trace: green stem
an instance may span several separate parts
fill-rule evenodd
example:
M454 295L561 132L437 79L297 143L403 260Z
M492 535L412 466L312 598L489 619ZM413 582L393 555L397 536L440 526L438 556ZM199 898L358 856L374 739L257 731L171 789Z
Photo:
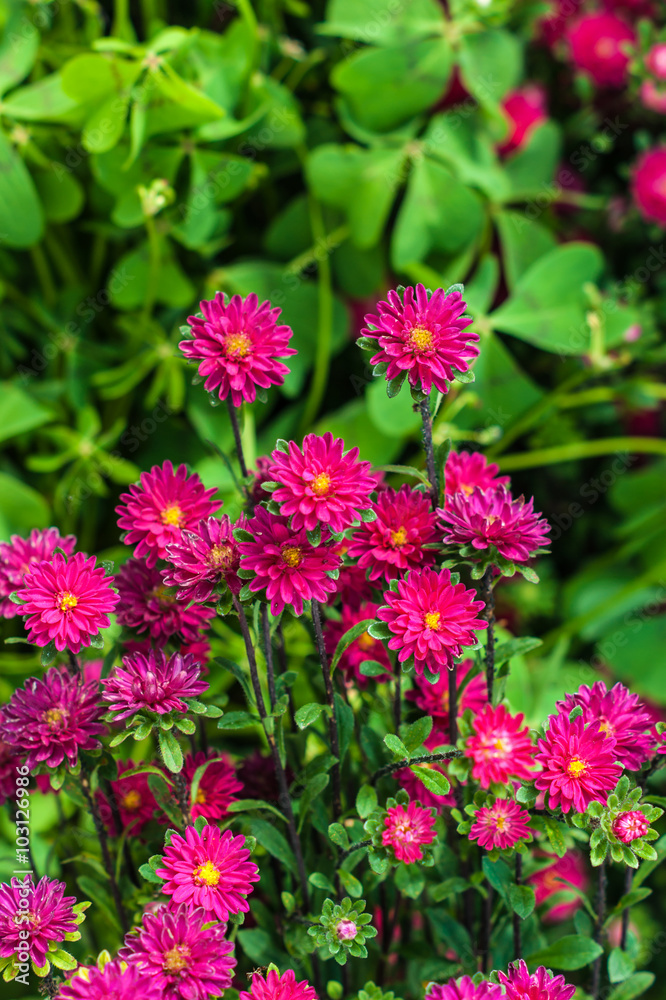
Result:
M419 404L419 409L422 421L422 432L423 444L426 460L426 465L433 509L437 508L439 501L439 486L435 459L432 428L432 418L430 408L430 398L428 397Z
M118 916L123 934L128 933L130 926L123 905L119 887L117 883L109 849L107 833L92 795L90 783L90 776L82 769L80 775L80 784L87 807L92 817L101 850L103 864L110 882L111 893Z
M424 764L428 764L433 762L453 759L462 757L464 752L455 749L450 751L445 751L402 760L386 765L375 772L370 779L373 785L382 778L396 771L413 765Z
M132 42L136 40L135 34L130 17L129 9L130 7L130 0L115 0L114 9L114 16L111 31L111 35L124 40Z
M144 304L142 315L145 320L150 319L156 300L158 287L161 257L160 239L153 216L145 216L145 224L149 245L149 267Z
M248 470L245 459L241 434L236 409L232 403L230 396L227 399L227 405L231 424L235 443L237 455L243 479L248 476Z
M314 370L300 428L304 434L310 431L318 412L326 389L330 364L333 318L333 298L331 268L322 211L320 205L313 195L309 193L308 200L310 221L315 244L321 246L323 251L318 262L318 326Z
M521 470L621 452L666 455L666 442L657 438L643 437L618 437L598 440L573 442L569 444L540 449L525 453L511 454L497 459L503 472Z
M334 818L337 822L342 810L341 799L340 755L336 706L333 685L325 645L322 627L321 611L318 602L312 598L311 604L313 625L326 694L327 703L331 711L329 718L329 736L331 753L336 760L331 770L333 797L333 804Z

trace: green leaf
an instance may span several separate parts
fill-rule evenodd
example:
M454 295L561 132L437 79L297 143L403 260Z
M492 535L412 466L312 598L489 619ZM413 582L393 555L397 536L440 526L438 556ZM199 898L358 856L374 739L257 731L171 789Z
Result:
M483 871L489 883L502 897L508 904L509 900L509 891L513 881L513 876L511 870L505 861L501 859L492 862L486 855L482 859L482 865Z
M523 62L522 45L520 38L515 34L503 29L491 29L482 32L465 34L461 40L459 54L461 75L466 88L478 101L484 107L494 111L507 93L516 86L522 75Z
M350 896L359 899L363 894L363 885L352 873L344 869L338 869L338 875L343 886Z
M524 212L506 210L497 213L496 219L502 250L503 261L509 289L513 290L522 275L539 259L553 250L557 244L551 231L536 221L531 220Z
M653 984L655 980L655 975L650 972L638 972L627 979L615 987L607 996L607 1000L634 1000L645 993Z
M360 673L365 676L372 677L377 677L388 674L386 666L376 661L370 660L361 662L360 667Z
M635 970L635 963L631 956L618 947L614 947L611 951L608 957L608 975L609 979L613 984L627 980Z
M444 774L435 769L419 765L414 765L409 768L413 774L415 774L428 791L436 795L447 795L450 790L450 783Z
M71 955L67 952L59 948L48 952L48 958L56 968L67 971L75 969L79 962Z
M318 872L314 872L309 875L309 882L317 888L322 889L333 894L335 893L335 887L329 878L322 873Z
M526 962L531 966L543 965L548 968L571 970L582 968L590 964L603 953L603 949L596 941L576 935L569 935L563 937L552 945L533 953L526 958Z
M245 711L227 712L218 720L218 729L228 729L233 730L246 728L249 726L260 724L259 718Z
M42 236L44 225L43 210L34 183L19 153L10 143L4 133L0 131L0 232L3 244L11 248L23 249L34 245Z
M251 833L260 845L283 864L287 866L292 873L297 874L296 859L290 846L283 834L272 824L266 820L256 817L252 817L249 822Z
M384 742L389 749L396 755L402 758L409 758L409 753L403 742L395 734L387 734L384 738Z
M510 904L512 908L518 915L522 919L526 919L533 912L535 905L535 894L534 890L531 886L511 884L508 891Z
M345 632L337 643L330 665L330 671L333 672L347 648L368 630L369 626L375 622L374 618L370 619L365 619L359 622Z
M183 753L177 738L172 731L160 729L158 735L159 748L163 760L167 769L173 773L177 773L181 771L183 766Z
M510 183L511 191L506 197L505 201L531 199L537 199L538 208L530 204L530 215L533 216L544 210L544 200L546 206L554 201L560 190L560 186L554 183L556 168L561 159L561 151L562 141L559 127L554 121L548 121L536 128L523 148L508 160L505 166L505 173Z
M407 864L402 862L398 867L395 873L395 885L403 894L413 899L419 898L425 886L425 876L421 868L416 864Z
M442 34L444 18L441 6L434 0L412 0L407 4L396 4L391 0L330 0L326 13L326 23L318 25L318 31L323 34L339 36L380 45L396 45L412 39Z
M410 724L405 724L400 727L400 736L404 745L407 749L408 753L412 753L422 745L431 733L433 725L433 719L427 715Z
M585 316L588 306L583 286L598 279L603 266L603 256L599 248L589 244L571 242L540 258L519 280L511 297L491 315L491 321L496 329L515 336L544 350L565 355L581 355L589 351L589 331L586 325Z
M272 812L274 815L286 823L286 819L282 812L272 804L263 800L255 799L241 799L230 803L227 807L227 811L231 813L238 813L255 810L264 810Z
M308 703L297 710L294 717L299 729L305 729L320 717L321 713L329 714L330 710L327 705L320 703Z
M348 834L344 827L339 823L331 823L328 828L328 835L331 841L344 850L346 850L350 845Z
M8 19L5 24L2 41L0 45L0 94L4 94L9 88L18 83L27 75L32 67L39 48L40 40L40 33L27 17L24 8L17 4L10 12Z
M542 645L542 640L534 637L523 637L503 643L496 647L495 654L495 667L499 666L516 656L524 655Z
M356 798L356 809L360 818L364 819L372 813L377 807L377 794L373 786L369 785L363 785L359 791Z

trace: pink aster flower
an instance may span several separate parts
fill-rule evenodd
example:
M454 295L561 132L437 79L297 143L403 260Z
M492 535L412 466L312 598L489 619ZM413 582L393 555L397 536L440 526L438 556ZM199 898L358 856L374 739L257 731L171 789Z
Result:
M508 975L500 971L498 975L500 982L505 988L507 1000L525 1000L525 998L534 998L534 1000L570 1000L576 991L576 987L566 983L562 975L554 976L542 966L538 967L535 973L530 974L527 965L522 959L515 963L510 963L508 967Z
M65 669L51 667L43 678L29 678L23 689L17 689L4 707L0 730L0 736L10 747L13 752L26 756L26 766L31 769L41 764L49 768L57 768L65 759L72 768L77 763L79 750L91 751L100 745L96 737L105 731L106 727L99 722L102 712L98 704L98 684L80 683L79 678L71 676Z
M362 664L369 661L380 662L385 668L385 673L374 678L378 681L385 680L392 674L391 664L386 650L382 642L374 638L366 631L347 647L338 664L338 668L343 672L346 682L364 688L370 679L361 673ZM327 621L324 628L326 648L329 655L333 654L341 637L348 631L361 621L375 618L378 606L372 603L366 603L357 608L343 605L341 621Z
M549 718L549 726L544 738L539 740L536 759L544 769L536 778L536 788L548 792L550 810L560 806L565 814L572 809L582 814L594 800L605 804L609 794L615 787L624 769L617 761L615 738L603 732L597 723L591 723L586 728L583 718L579 716L570 721L567 715L554 715Z
M64 895L66 884L43 876L35 886L30 875L23 879L13 877L10 884L0 884L0 959L15 956L17 952L27 950L31 961L39 968L43 968L47 961L50 944L64 941L66 934L78 932L73 908L77 898Z
M515 500L503 485L486 491L475 488L469 497L460 492L449 498L445 508L438 508L438 514L445 523L444 538L446 542L462 546L470 544L477 550L485 550L494 546L502 557L517 562L526 562L539 549L548 543L549 523L533 510L533 498L526 502L522 496Z
M109 615L115 608L119 598L111 588L111 579L107 577L104 568L95 566L95 557L88 557L82 553L75 553L69 560L56 551L51 561L32 564L16 594L24 602L18 613L26 617L29 641L43 647L53 641L58 650L68 649L75 654L91 644L91 639L110 624Z
M517 842L530 839L532 832L529 822L529 813L516 802L512 800L499 798L489 807L483 807L477 810L469 835L470 839L478 841L479 845L488 850L495 848L506 849L512 848Z
M248 522L247 529L253 536L253 542L241 542L238 547L241 557L241 574L247 570L255 575L249 582L249 589L255 593L265 591L273 614L278 616L289 604L297 616L303 614L303 601L314 599L323 603L335 589L337 583L329 574L334 573L340 565L340 559L327 545L313 547L308 540L306 530L291 528L287 517L271 514L265 507L257 507L253 518Z
M80 966L59 990L56 1000L138 1000L162 1000L164 994L156 981L143 975L135 964L130 966L116 960L108 963L101 969L95 966L87 967Z
M188 754L185 758L182 774L189 790L191 789L193 778L198 768L210 761L201 776L191 812L193 820L202 815L209 821L221 820L227 816L229 805L238 799L238 794L243 788L242 782L238 780L235 768L229 756L210 749L207 754L200 751L193 756Z
M476 486L482 490L493 489L499 486L510 486L510 476L498 477L499 467L496 463L488 463L483 453L462 451L458 453L452 449L449 453L445 466L445 492L447 496L462 492L467 495L471 494Z
M434 563L435 551L423 548L427 544L436 541L438 534L436 518L427 495L419 493L404 484L398 492L388 488L380 492L372 508L377 516L376 520L363 524L355 530L347 551L349 558L358 559L359 567L368 572L369 581L383 579L389 581L402 575L407 571Z
M524 714L511 715L504 705L493 706L488 703L473 720L474 734L466 740L465 755L473 760L472 775L486 789L493 783L505 784L512 779L529 781L533 778L534 756L535 751L530 735L529 727L524 726Z
M372 586L368 582L365 572L356 565L341 565L334 595L329 601L333 602L338 596L343 606L358 607L363 603L371 601L373 594ZM344 555L347 549L348 542L344 540L339 544L332 547L335 554Z
M210 914L201 909L192 909L188 905L182 904L174 910L162 905L155 914L145 913L141 928L126 937L124 946L119 952L119 958L138 969L141 975L158 986L164 1000L207 1000L211 996L220 996L231 985L236 961L232 954L234 944L225 940L225 927L220 924L210 924Z
M134 556L146 558L148 566L154 566L158 558L166 559L166 545L179 541L184 530L196 530L199 522L213 514L221 504L212 499L216 488L206 490L197 474L188 475L186 466L182 463L175 472L170 461L165 461L162 467L153 466L150 472L142 472L139 485L131 485L130 492L120 495L121 504L116 508L119 527L127 531L123 541L128 545L136 545Z
M431 983L428 987L425 996L427 1000L503 1000L503 994L501 987L484 981L476 985L469 976L464 976L457 980L452 979L446 984Z
M210 600L216 587L225 583L235 595L241 590L241 582L237 576L240 560L240 555L233 534L234 528L247 528L247 521L243 515L234 525L226 515L220 518L212 517L201 521L195 531L183 531L180 541L167 545L167 557L171 565L164 573L164 582L169 586L179 587L177 598L181 601L203 603Z
M433 675L450 666L454 658L461 655L462 648L476 643L475 631L486 628L488 623L476 617L484 607L483 601L474 601L475 591L466 589L463 583L452 585L449 570L425 569L411 572L406 579L399 581L397 592L386 591L383 596L387 604L378 610L377 617L386 622L393 635L388 644L390 648L399 650L397 659L402 663L413 656L417 673L422 674L426 667Z
M132 826L132 835L139 835L147 823L151 821L158 806L148 783L148 774L142 773L124 776L125 772L134 770L138 765L130 760L117 762L118 777L110 782L120 817L122 829L116 830L110 805L105 797L99 792L100 812L106 824L115 836L119 836L127 827Z
M425 714L433 717L442 730L448 729L449 711L449 672L442 672L433 684L424 676L414 675L414 689L407 692L406 697L417 705ZM456 665L456 678L458 691L457 706L458 715L462 715L466 709L470 709L475 713L479 712L487 701L487 688L484 673L478 673L467 683L466 678L475 663L469 658Z
M27 539L13 534L9 542L0 542L0 617L10 619L21 613L18 607L8 597L21 586L25 575L34 563L51 560L56 548L61 549L67 556L72 555L77 539L72 535L63 537L54 526L45 530L33 529Z
M648 78L641 83L639 93L642 104L647 108L660 114L666 113L666 86L662 81L656 82Z
M519 149L525 145L536 127L547 120L546 94L542 86L534 83L529 83L521 88L513 91L503 100L502 107L508 126L507 136L497 149L501 155L506 155Z
M467 306L459 291L447 292L437 288L431 296L421 283L409 288L404 291L404 301L395 290L388 291L387 300L378 302L378 314L365 315L366 326L362 331L363 336L377 340L379 349L369 363L386 365L385 377L388 381L407 374L409 384L428 395L433 386L443 393L447 392L455 370L465 373L469 368L469 362L480 353L475 345L479 338L478 334L466 331L473 321L463 315Z
M293 441L289 442L287 454L277 448L272 454L271 479L279 484L271 498L281 505L281 514L291 518L291 524L294 529L315 530L320 524L335 533L343 531L360 518L362 511L372 506L370 495L376 488L376 479L370 473L370 463L358 461L358 448L344 452L344 441L328 432L322 436L310 433L304 437L302 449Z
M666 146L660 146L646 151L638 159L634 167L631 186L634 200L643 218L649 222L657 222L661 227L666 227Z
M422 846L432 843L436 836L434 828L435 821L434 810L423 808L411 800L407 807L397 805L388 809L384 822L385 829L382 836L382 842L384 846L389 846L393 849L396 859L411 864L423 858Z
M650 828L650 824L645 815L639 810L621 812L615 820L612 827L612 831L619 841L623 843L628 844L635 840L644 836Z
M253 883L259 880L259 869L250 860L250 851L245 848L245 838L209 825L199 833L194 827L187 827L184 838L179 834L172 834L170 844L166 846L161 868L155 874L167 880L161 891L171 896L175 904L185 903L190 906L201 907L209 914L215 914L218 920L226 922L231 915L250 910L246 897L252 890Z
M585 14L569 27L567 33L572 59L577 68L587 73L598 86L618 88L626 84L631 48L636 42L636 36L632 28L620 17L611 13L599 12Z
M666 42L661 42L653 45L650 49L645 59L645 62L648 69L658 80L666 81Z
M597 681L590 687L583 684L575 694L570 694L556 705L558 713L569 715L574 708L580 706L583 710L582 719L585 724L597 722L601 731L615 738L615 759L631 770L638 770L644 762L650 758L657 745L653 733L648 731L652 725L652 717L637 695L632 693L618 681L609 692L604 681Z
M187 359L199 361L198 374L205 379L204 387L209 393L217 390L221 401L229 397L234 406L238 407L244 402L254 402L258 388L263 389L282 384L290 369L278 360L299 353L288 345L293 332L289 326L276 324L282 310L265 301L260 305L255 293L243 298L236 294L227 301L219 291L212 300L204 300L199 304L203 315L187 317L192 339L181 341L179 347Z
M557 923L569 919L582 905L581 896L567 884L570 883L584 894L588 888L588 878L586 865L581 853L569 849L562 858L552 855L541 855L552 859L552 863L540 869L526 880L534 888L536 904L549 903L543 916L544 922Z
M142 559L130 558L118 571L116 582L120 603L117 613L118 624L137 630L139 634L147 632L153 643L160 648L176 635L184 642L194 642L200 639L201 632L215 616L215 609L197 604L189 606L186 602L178 600L175 594L169 592L162 573L155 567L151 567Z
M294 971L288 970L281 975L274 970L269 970L264 978L259 972L255 972L252 977L252 983L249 991L240 991L238 1000L317 1000L318 995L312 986L305 981L297 982Z
M437 814L441 814L445 808L452 808L456 805L454 793L452 789L445 795L436 794L427 789L417 776L407 767L395 772L393 776L407 792L411 799L417 800L426 808L434 808ZM436 753L443 747L449 744L448 736L439 731L434 729L424 742L425 747L432 753ZM442 760L418 765L438 772L448 778L448 764L447 760Z
M134 653L122 658L122 667L116 667L112 673L103 683L102 699L109 703L109 711L115 714L116 722L144 710L162 715L171 712L186 712L188 707L183 699L196 698L207 689L207 682L200 679L201 667L192 657L175 653L168 658L160 651L145 653Z

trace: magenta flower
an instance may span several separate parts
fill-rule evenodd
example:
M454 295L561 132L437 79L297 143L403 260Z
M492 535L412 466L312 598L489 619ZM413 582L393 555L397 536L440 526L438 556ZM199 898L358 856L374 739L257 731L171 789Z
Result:
M446 984L430 984L425 994L426 1000L503 1000L502 987L483 981L476 985L469 976L464 976L457 980L452 979Z
M387 300L377 304L378 314L365 315L366 327L361 331L365 337L377 340L378 351L370 360L370 364L386 366L381 369L388 381L407 375L410 386L427 394L431 393L432 386L443 393L447 392L456 370L463 373L469 369L469 361L480 353L475 345L479 338L478 334L464 331L473 323L471 318L462 316L467 306L458 290L447 292L440 288L430 295L422 283L405 289L403 300L395 290L388 291Z
M115 836L119 836L127 827L132 826L132 835L139 835L146 824L152 820L158 805L148 783L148 774L142 773L124 776L125 772L134 770L138 765L131 761L117 761L118 778L110 782L120 817L122 829L116 829L110 806L105 796L98 792L100 812L107 825Z
M495 848L506 849L513 848L517 842L531 839L532 830L529 825L529 813L513 800L499 798L489 807L483 807L477 810L469 835L469 839L478 841L479 845L487 850L491 850Z
M577 68L587 73L598 86L617 88L621 87L626 83L630 58L630 52L637 40L634 30L621 18L610 12L586 13L568 29L567 33L572 59Z
M290 528L287 517L271 514L263 507L256 507L255 515L247 524L247 530L253 537L253 541L240 543L238 547L241 555L241 576L248 572L255 574L249 582L249 588L254 594L265 590L273 615L279 615L288 604L299 617L303 612L303 601L314 599L323 603L335 591L336 581L332 576L340 566L340 558L330 548L323 545L314 548L308 540L306 530Z
M420 674L414 677L414 688L407 692L406 697L413 702L427 715L432 716L443 730L448 729L449 713L449 679L448 672L442 672L433 684ZM457 711L460 717L468 707L476 714L481 710L487 701L487 688L484 673L477 673L470 682L466 682L467 675L474 666L474 661L469 658L456 665L456 679L458 688Z
M162 1000L164 995L157 982L143 975L136 965L128 966L118 960L109 962L101 969L95 966L86 967L80 966L59 990L56 1000L138 1000Z
M26 766L31 769L41 764L49 768L57 768L65 759L72 768L77 763L79 750L90 751L100 746L97 736L106 731L106 727L99 722L103 711L98 704L98 685L94 683L81 683L64 669L53 667L41 678L29 678L23 689L17 689L4 707L0 728L0 736L15 753L26 756Z
M221 504L213 500L216 489L205 489L198 475L188 475L186 466L182 463L174 473L171 461L165 461L162 467L153 466L150 472L142 472L139 484L130 486L130 492L120 495L121 504L116 508L119 528L127 530L123 541L128 545L136 545L134 556L145 557L149 567L154 566L158 558L166 559L166 545L179 540L184 529L195 530L201 520L210 516Z
M119 952L119 958L138 969L142 977L159 986L163 1000L207 1000L211 996L220 996L231 985L236 961L232 954L234 945L225 939L225 927L220 924L210 924L210 915L202 909L193 909L183 903L174 910L163 904L155 913L145 913L141 928L126 937L124 946Z
M540 84L529 83L521 88L513 91L504 98L501 106L508 125L506 138L498 147L498 152L502 155L506 155L519 149L527 143L536 127L546 121L548 117L544 89Z
M552 855L544 855L553 859L552 863L534 873L526 880L534 888L537 907L550 900L555 900L544 913L544 922L557 923L569 919L582 904L581 896L566 883L571 883L585 895L588 888L587 868L580 853L569 849L562 858Z
M156 870L157 875L167 880L161 891L172 896L174 904L186 903L190 906L201 907L209 914L215 914L218 920L226 922L230 915L248 911L250 906L245 897L252 891L253 884L259 880L259 869L250 860L250 851L245 848L245 837L233 835L228 829L222 832L215 826L205 826L200 834L194 827L187 827L184 838L175 832L165 850L162 867Z
M259 972L255 972L252 977L252 983L249 991L240 991L238 1000L318 1000L318 996L313 987L305 981L297 982L294 971L288 970L281 975L274 970L269 970L264 978Z
M247 528L247 519L242 515L234 525L226 515L220 518L210 517L201 521L195 531L184 531L179 541L166 546L167 557L171 565L164 573L164 582L169 586L178 587L178 601L203 603L210 600L216 587L226 584L234 594L238 594L242 586L237 574L240 562L238 547L233 535L234 528Z
M417 800L426 808L435 809L436 813L441 814L444 808L453 808L455 804L455 796L452 788L444 796L430 791L412 771L408 766L400 769L394 773L393 777L397 779L401 787L405 789L411 799ZM432 753L436 753L444 746L449 744L448 736L437 730L433 730L424 742L425 747ZM418 766L434 770L448 778L448 763L445 759L437 762L422 763Z
M209 750L207 754L200 751L193 756L188 754L185 758L182 774L189 790L191 788L194 775L198 768L210 760L200 779L197 792L191 811L192 819L203 816L210 821L217 821L227 817L229 805L238 799L238 793L243 790L243 783L237 779L235 767L229 757L217 751Z
M650 828L650 824L645 815L639 810L626 811L619 814L612 825L612 831L619 841L623 843L628 844L635 840L644 836Z
M162 715L172 712L185 712L189 708L183 699L196 698L206 690L208 683L200 678L201 666L191 657L175 653L168 658L160 650L146 654L138 652L122 657L122 667L115 667L112 673L103 683L102 699L109 704L108 711L115 713L115 723L143 710Z
M64 895L66 884L43 876L35 886L30 875L23 879L13 877L10 884L0 884L0 959L16 956L17 952L27 950L31 962L39 969L43 969L48 960L49 945L64 941L67 934L78 934L76 917L73 908L77 898Z
M533 510L533 498L526 502L522 496L515 500L503 485L486 491L475 488L469 497L461 492L447 498L446 508L438 508L438 514L445 523L444 538L447 543L464 546L470 545L477 550L486 550L494 546L503 558L517 562L525 562L548 542L549 523Z
M476 617L484 607L483 601L474 601L475 591L466 589L463 583L451 585L449 570L436 571L429 569L409 573L408 577L398 582L396 592L386 591L383 598L387 603L378 610L377 617L386 622L393 635L388 644L391 649L398 650L398 661L404 662L413 656L417 674L422 674L426 668L433 674L438 674L453 663L453 659L461 654L463 647L476 644L475 631L486 628L488 623Z
M202 315L187 317L192 339L181 341L179 347L187 359L199 361L198 374L205 379L204 388L209 392L218 391L220 400L230 398L233 405L239 407L243 401L254 402L258 388L262 389L282 385L290 369L278 360L299 353L288 345L293 332L288 325L276 325L281 309L265 301L259 306L256 294L251 294L244 298L236 294L227 302L219 291L212 300L205 300L200 303Z
M58 650L68 649L76 654L84 647L89 647L93 638L111 623L108 616L114 611L119 598L111 588L111 579L107 577L104 568L95 566L95 557L88 557L82 553L75 553L69 560L57 551L50 562L35 563L28 571L16 595L24 602L18 613L25 617L29 641L43 647L53 641Z
M593 800L606 804L608 795L615 787L622 773L622 765L617 763L616 740L602 731L597 723L591 723L586 728L581 715L570 721L567 715L554 715L549 718L549 726L544 738L539 740L536 759L544 769L536 778L536 788L548 792L548 807L555 810L559 805L565 814L573 807L576 812L583 813Z
M461 492L469 496L476 487L482 490L494 489L500 486L510 487L510 476L498 477L499 467L496 463L488 463L483 453L462 451L458 453L452 449L449 453L445 466L444 482L445 492L447 497Z
M641 101L645 107L660 114L666 113L666 88L662 82L657 83L651 79L647 79L641 83L639 91Z
M652 45L645 59L646 68L660 81L666 81L666 42L661 42Z
M530 735L529 727L524 726L524 714L511 715L503 705L493 706L487 703L473 721L474 734L466 740L465 755L473 760L472 775L485 788L489 788L491 783L505 784L512 779L528 781L533 778L534 756L535 751Z
M369 581L384 579L389 581L402 575L408 570L420 568L434 562L436 552L423 548L427 544L436 541L438 534L436 518L427 495L419 493L404 484L398 492L388 488L380 492L372 508L376 515L376 520L363 524L355 530L347 551L349 558L358 559L358 566L368 572Z
M76 544L76 537L72 535L63 537L54 526L45 530L33 529L27 539L12 534L9 542L0 542L0 617L10 619L21 613L19 607L10 600L9 596L21 586L25 575L34 563L50 560L56 548L61 549L67 556L71 555Z
M270 474L270 469L273 463L271 456L261 456L256 461L256 467L255 471L251 473L252 477L249 488L248 509L252 513L257 505L268 499L269 493L263 489L263 484L273 481Z
M576 991L576 987L566 983L562 975L554 976L542 966L538 967L535 973L530 975L527 965L521 960L516 963L510 963L508 967L508 975L500 971L498 975L500 981L505 988L507 1000L523 1000L527 997L537 1000L570 1000Z
M186 602L178 600L175 594L169 592L161 571L155 567L151 567L142 559L130 558L118 571L116 582L120 603L117 613L118 624L137 630L139 634L146 633L159 649L175 636L186 643L200 640L201 632L215 616L215 608L198 605L188 606Z
M666 227L666 146L659 146L644 152L638 159L633 170L631 187L634 200L641 214L646 221L658 223L661 227Z
M434 810L423 808L411 800L407 807L397 805L388 809L384 822L385 829L382 835L382 844L392 848L397 860L411 864L423 858L422 846L432 843L436 836L434 828L435 821Z
M358 449L354 448L345 453L343 440L328 432L322 436L310 433L304 438L302 450L293 440L289 442L287 454L277 448L272 454L271 479L279 484L271 498L281 505L281 514L291 518L291 526L297 530L301 528L312 531L319 526L326 527L333 533L342 532L361 517L361 512L372 506L370 495L376 488L376 478L370 474L370 463L358 461Z
M638 770L644 762L650 758L657 746L653 733L647 731L652 725L652 717L638 697L619 682L608 692L604 681L597 681L590 687L583 684L575 694L569 694L556 705L558 713L569 715L574 708L580 706L583 710L582 719L585 724L597 722L601 731L615 739L615 759L630 770Z
M347 683L356 685L361 688L367 686L369 678L361 674L361 667L365 662L372 661L378 662L385 667L385 673L375 677L375 680L385 680L392 674L392 668L386 649L381 641L374 638L366 631L350 644L342 655L337 666L343 673ZM375 618L378 606L372 603L366 603L357 608L343 605L340 621L329 620L325 624L325 641L328 654L332 656L341 637L350 629L363 620Z

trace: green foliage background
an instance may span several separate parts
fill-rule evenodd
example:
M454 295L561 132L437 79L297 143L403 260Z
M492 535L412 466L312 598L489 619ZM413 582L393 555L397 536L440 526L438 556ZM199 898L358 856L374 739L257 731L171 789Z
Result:
M666 641L665 443L659 439L664 351L659 335L666 311L663 235L630 213L621 232L610 226L607 205L626 192L629 164L658 131L632 103L597 102L582 81L562 88L562 68L533 39L542 3L496 2L484 11L471 0L451 2L452 20L436 0L281 0L217 2L55 0L47 3L0 2L0 294L0 537L52 524L77 534L84 549L122 560L113 510L122 489L153 463L186 461L210 485L231 493L232 481L222 453L233 448L226 414L211 407L178 353L179 328L201 299L219 290L272 299L294 331L295 356L284 387L247 411L243 436L250 459L271 451L275 438L329 429L375 464L408 461L418 447L419 421L407 392L390 402L353 344L364 316L388 287L421 281L432 288L462 280L482 343L473 386L444 400L435 424L435 440L482 447L555 524L553 555L541 561L539 588L521 580L504 585L499 608L507 624L546 638L538 670L517 659L509 684L513 707L540 721L564 690L595 679L600 665L658 704L666 702L660 656ZM548 85L551 119L535 131L524 149L502 162L494 150L506 130L499 104L508 92L530 77ZM36 665L33 657L14 645L0 652L1 698ZM445 109L440 103L455 69L470 96ZM584 193L555 178L561 165L580 171ZM157 182L167 181L166 204L152 215ZM626 330L638 326L642 336L625 340Z

